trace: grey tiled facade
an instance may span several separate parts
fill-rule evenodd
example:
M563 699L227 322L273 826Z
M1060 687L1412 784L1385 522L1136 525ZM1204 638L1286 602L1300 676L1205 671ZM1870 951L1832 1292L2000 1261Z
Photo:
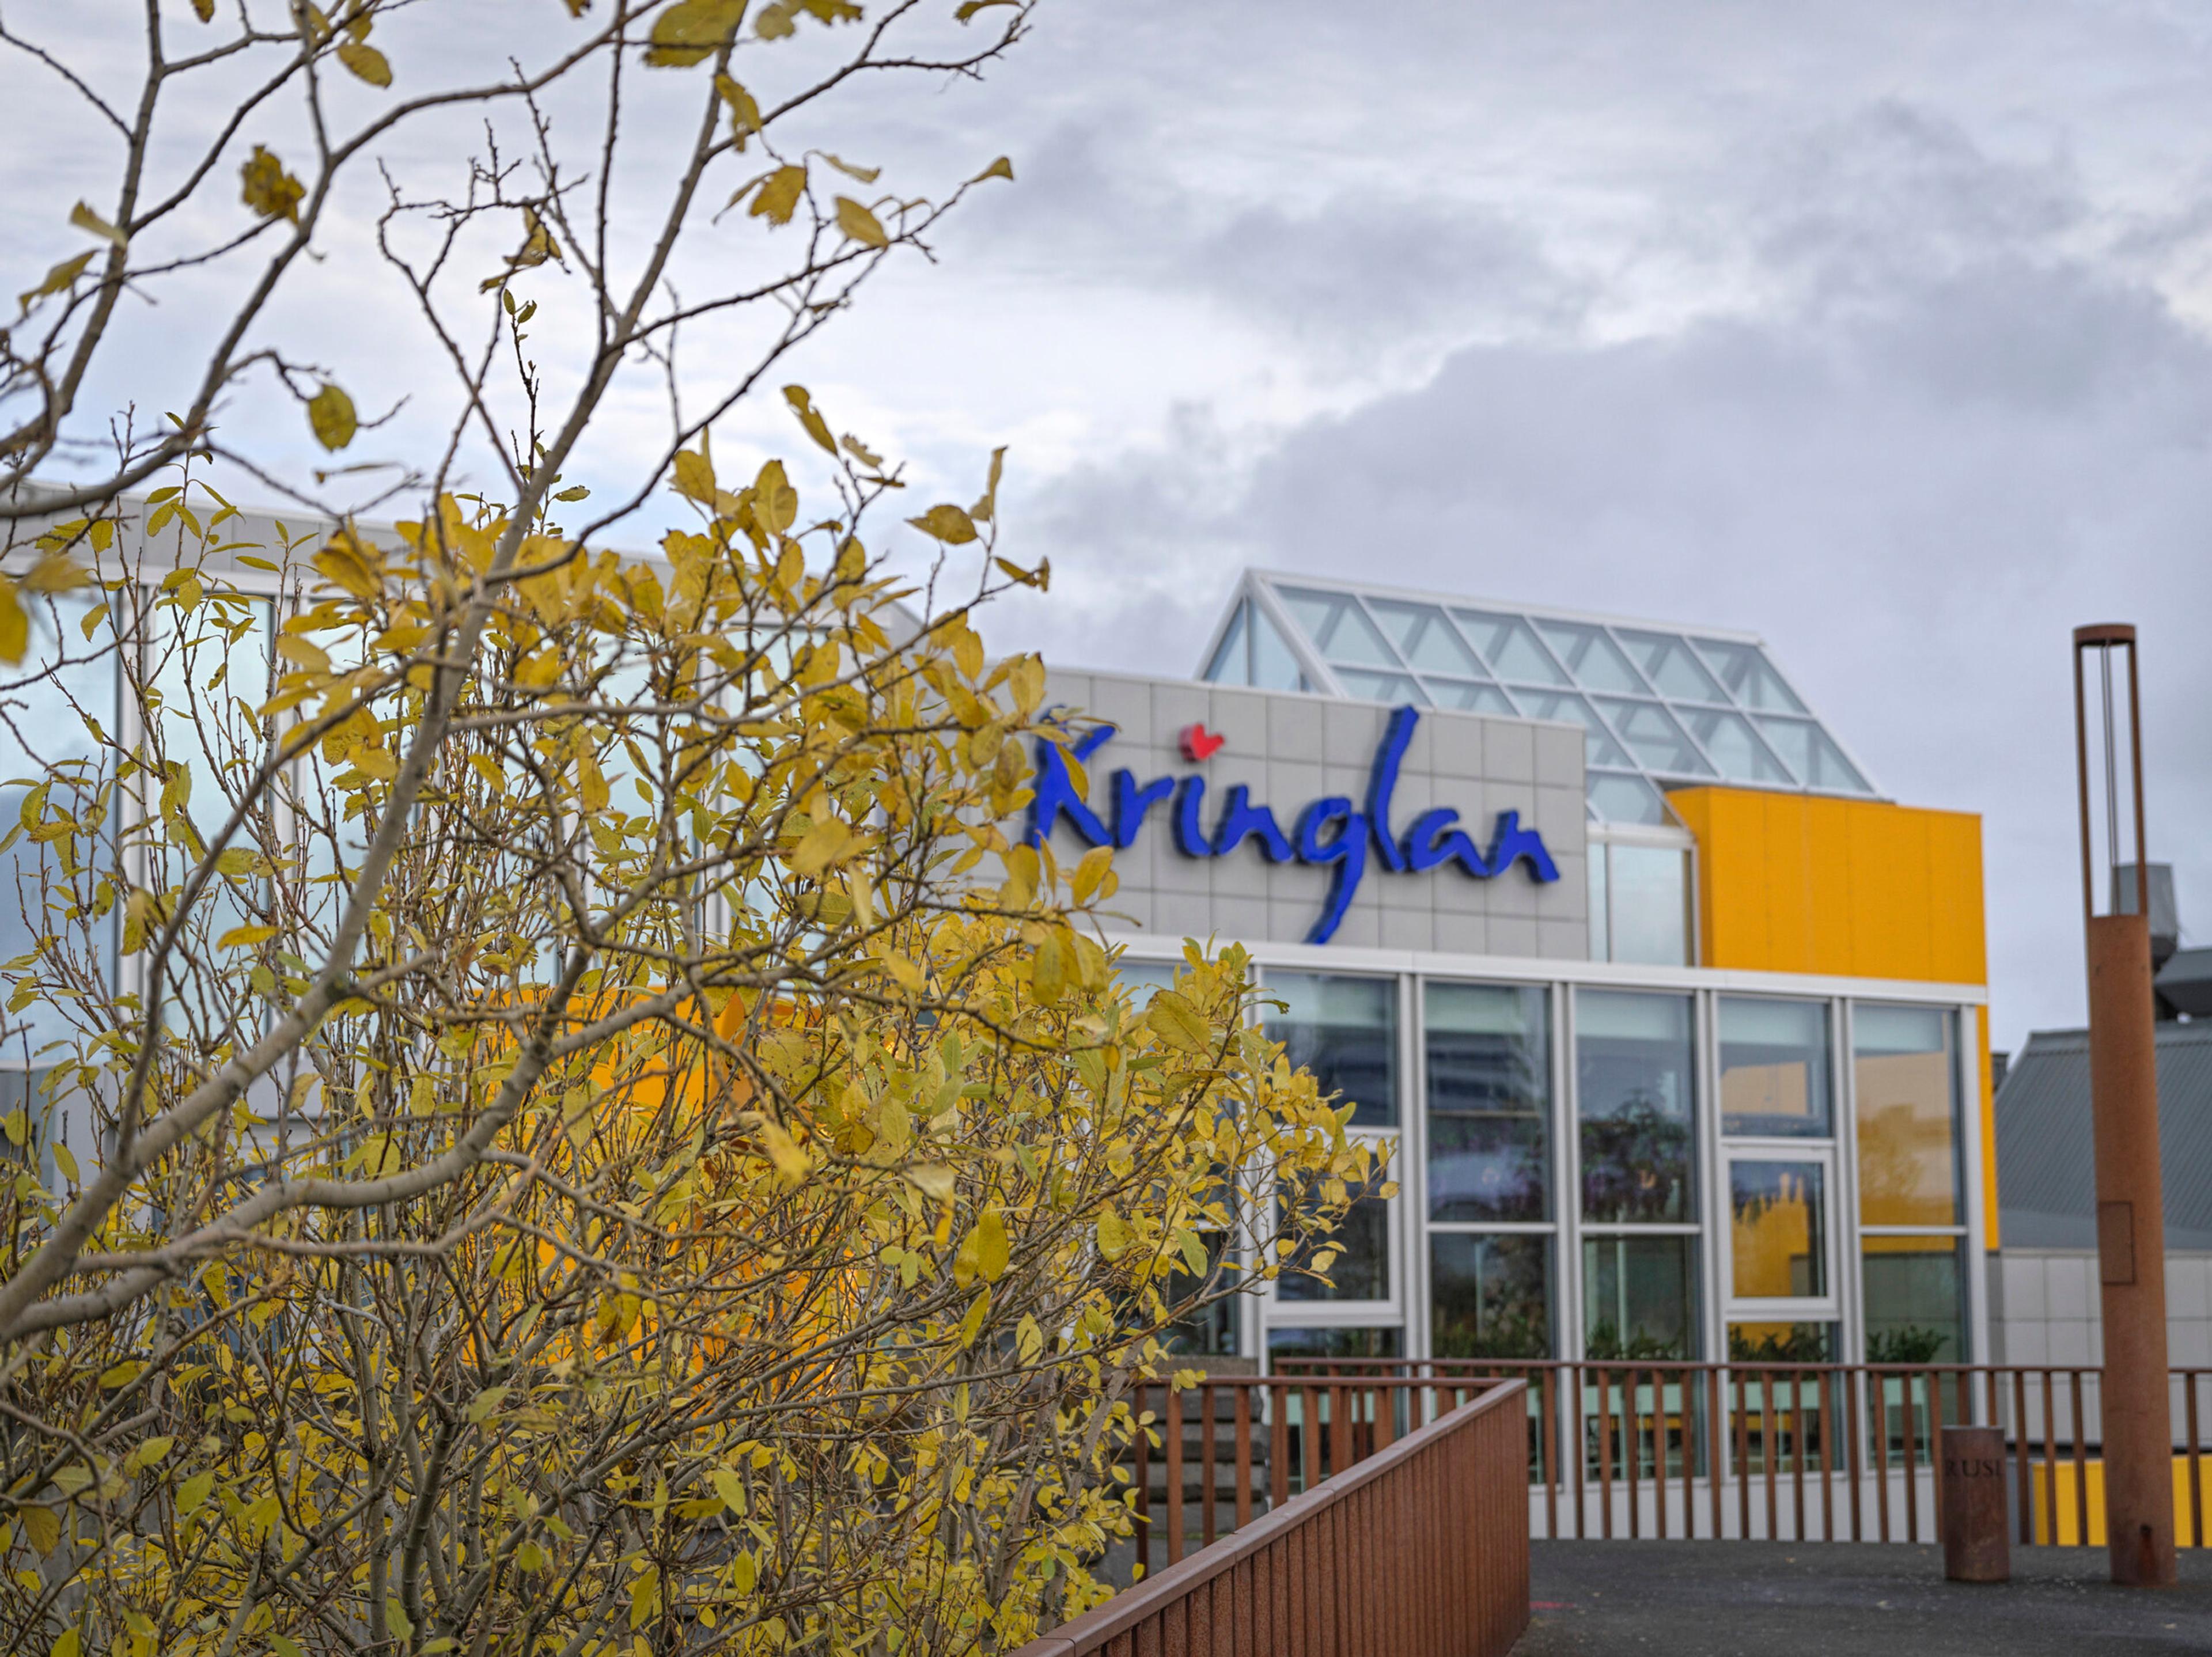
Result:
M1577 726L1424 709L1400 774L1391 826L1399 835L1425 810L1450 806L1477 845L1488 848L1498 812L1510 810L1540 835L1561 877L1540 883L1522 865L1486 880L1449 865L1423 872L1387 871L1373 853L1332 945L1575 961L1589 957L1583 731ZM1117 732L1087 763L1091 806L1105 822L1111 815L1110 774L1126 767L1139 781L1200 774L1208 781L1203 822L1211 833L1228 789L1242 782L1289 835L1302 808L1323 796L1346 796L1364 809L1368 780L1391 710L1377 704L1108 674L1053 671L1046 699L1079 725L1088 719L1114 725ZM1173 844L1169 804L1151 810L1135 844L1115 855L1119 886L1103 919L1115 931L1249 943L1303 943L1325 905L1329 869L1267 863L1254 843L1209 860L1185 857ZM1195 723L1225 739L1218 752L1195 764L1179 752L1180 733ZM1063 862L1081 855L1088 845L1063 822L1051 842Z

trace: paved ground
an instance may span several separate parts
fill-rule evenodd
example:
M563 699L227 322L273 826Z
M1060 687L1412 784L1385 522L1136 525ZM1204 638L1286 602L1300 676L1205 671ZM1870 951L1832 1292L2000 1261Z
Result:
M2008 1585L1951 1584L1943 1579L1940 1549L1893 1545L1540 1541L1532 1544L1532 1624L1513 1657L2134 1657L2135 1654L2212 1653L2212 1556L2185 1550L2181 1587L2170 1593L2124 1592L2108 1584L2103 1551L2014 1547Z

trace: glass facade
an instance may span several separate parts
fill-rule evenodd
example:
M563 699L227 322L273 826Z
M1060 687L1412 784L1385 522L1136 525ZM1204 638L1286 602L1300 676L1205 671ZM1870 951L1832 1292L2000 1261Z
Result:
M1827 1296L1827 1210L1825 1163L1738 1158L1729 1164L1731 1227L1732 1294L1739 1299L1820 1299Z
M1390 1128L1398 1125L1397 980L1320 973L1278 972L1266 976L1266 999L1284 1005L1267 1009L1266 1029L1271 1038L1284 1042L1291 1064L1311 1070L1323 1095L1335 1093L1355 1105L1352 1125L1358 1128Z
M1698 1357L1696 1237L1686 1235L1638 1235L1622 1234L1587 1237L1583 1246L1584 1352L1592 1359L1691 1359Z
M1694 1223L1693 1048L1689 996L1583 989L1576 995L1577 1064L1583 1217L1587 1223Z
M1552 1357L1551 1236L1528 1234L1492 1235L1437 1232L1431 1239L1431 1355L1439 1357L1540 1358Z
M1428 1103L1427 1193L1430 1218L1444 1222L1547 1222L1552 1217L1551 1098L1547 993L1535 987L1431 982L1425 987L1425 1051Z
M1872 1226L1950 1226L1962 1222L1958 1162L1955 1016L1942 1010L1862 1004L1855 1010L1853 1056L1862 1224Z
M1358 1108L1355 1129L1389 1149L1400 1197L1363 1196L1335 1239L1326 1281L1291 1274L1278 1282L1240 1337L1248 1356L1410 1356L1453 1359L1575 1357L1631 1363L1731 1357L1743 1362L1945 1362L1972 1352L1971 1251L1964 1218L1957 1008L1704 988L1318 972L1266 966L1259 966L1267 1025Z
M1723 1133L1731 1137L1826 1138L1832 1132L1827 1006L1826 1003L1732 997L1718 998L1719 1082Z

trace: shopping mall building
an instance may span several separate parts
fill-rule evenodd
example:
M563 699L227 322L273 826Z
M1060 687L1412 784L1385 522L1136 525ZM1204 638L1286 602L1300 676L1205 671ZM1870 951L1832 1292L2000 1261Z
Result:
M1723 1357L1732 1351L1902 1360L1986 1358L1989 1313L1978 1249L1996 1247L1979 819L1888 800L1755 636L1255 572L1245 574L1190 681L1054 671L1049 692L1088 789L1043 745L1030 827L1066 858L1111 843L1119 879L1107 921L1133 980L1164 981L1187 938L1249 945L1290 1052L1354 1105L1353 1128L1389 1145L1395 1193L1361 1199L1328 1281L1297 1278L1190 1338L1213 1356Z

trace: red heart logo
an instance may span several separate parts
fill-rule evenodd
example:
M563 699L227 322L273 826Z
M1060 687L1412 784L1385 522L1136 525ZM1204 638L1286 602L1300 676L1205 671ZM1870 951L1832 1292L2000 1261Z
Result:
M1224 745L1226 738L1221 735L1209 731L1202 723L1195 723L1184 728L1180 734L1180 747L1185 758L1194 762L1206 760Z

